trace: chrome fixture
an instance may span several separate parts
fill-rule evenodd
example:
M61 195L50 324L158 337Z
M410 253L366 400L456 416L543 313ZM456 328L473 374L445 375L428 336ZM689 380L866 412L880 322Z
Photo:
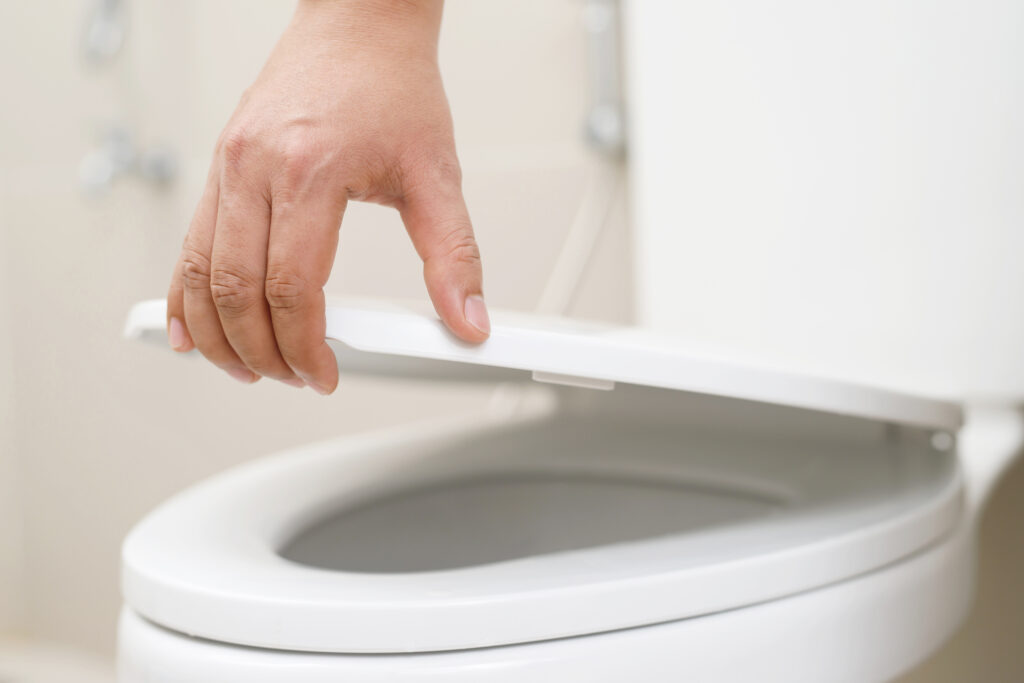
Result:
M168 185L177 175L177 160L171 151L158 147L143 150L138 147L130 130L126 126L114 125L105 131L98 146L84 156L79 165L79 179L82 189L89 195L102 195L121 177L132 176L154 185ZM124 44L126 31L126 4L121 0L92 0L87 14L82 46L84 58L92 64L108 64L119 54Z
M626 148L625 111L622 95L620 21L620 0L585 0L583 16L587 39L590 91L591 102L585 125L588 141L599 151L614 157L624 153Z
M137 147L128 129L122 126L115 126L108 130L102 138L99 146L84 157L79 165L79 179L83 190L90 195L100 195L106 192L119 177L136 177L156 186L164 186L173 181L177 174L177 162L175 156L168 150L158 147L142 150Z
M125 34L125 20L123 3L119 0L93 0L93 5L88 14L83 40L83 51L88 61L96 63L109 61L119 52L124 42Z

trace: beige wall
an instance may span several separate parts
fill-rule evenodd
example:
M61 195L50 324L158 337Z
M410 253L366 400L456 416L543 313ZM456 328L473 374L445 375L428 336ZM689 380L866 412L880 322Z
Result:
M289 14L289 2L244 0L134 0L128 46L117 65L86 70L76 54L85 0L53 0L45 3L1 3L0 23L8 28L0 79L9 95L0 111L0 226L7 241L0 290L8 294L10 335L2 335L0 358L12 358L18 430L0 430L0 515L11 502L13 454L18 459L26 539L18 594L26 602L19 629L109 654L117 606L117 553L120 540L133 522L168 494L233 464L304 441L459 409L478 401L482 390L348 379L329 400L264 381L254 387L237 386L207 366L119 339L124 313L136 299L161 295L200 186L213 140ZM488 297L492 305L527 309L534 305L594 162L579 140L585 96L578 0L449 1L441 54L465 170L467 195L484 254ZM1005 634L1024 633L1024 613L1013 578L1024 575L1024 557L1009 554L1024 518L1024 477L1019 468L1005 484L986 521L980 610L966 632L937 659L926 680L1006 680L974 677L941 679L946 672L975 672L1018 655ZM356 205L347 215L331 293L423 297L419 266L395 215L385 209ZM86 201L76 186L76 167L100 124L117 119L130 123L144 140L166 142L181 155L183 176L168 192L127 181L99 200ZM630 316L628 235L621 206L586 278L576 314L621 321ZM18 542L0 527L0 580Z
M19 420L14 449L20 461L26 532L23 628L36 635L110 653L117 606L118 545L131 524L166 496L212 473L262 454L327 436L463 409L489 390L348 379L331 399L266 382L251 388L237 385L206 365L119 339L127 307L137 299L161 296L201 185L214 139L290 14L290 2L135 0L126 51L114 66L86 69L76 53L85 1L65 0L51 3L4 3L0 16L26 57L2 62L0 80L15 87L14 107L0 109L5 232L13 258L3 274L6 286L28 294L11 300ZM583 45L576 0L485 3L452 1L444 30L443 67L455 114L467 196L484 254L487 297L493 306L529 309L535 304L594 162L581 142ZM330 293L424 297L419 263L393 211L357 204L348 210ZM76 186L76 168L101 123L126 120L144 140L165 142L181 154L183 176L168 192L127 181L100 199L85 200ZM628 244L621 207L585 281L577 314L622 321L629 316Z
M13 327L8 310L9 292L2 274L7 272L10 253L7 243L7 232L0 223L0 632L14 629L20 621L21 592L22 544L20 481L14 443L16 412L13 370L14 362L12 339Z

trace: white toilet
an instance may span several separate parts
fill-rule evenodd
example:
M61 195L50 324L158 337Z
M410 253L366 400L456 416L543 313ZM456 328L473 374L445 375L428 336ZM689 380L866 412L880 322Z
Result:
M958 406L726 360L661 343L638 330L580 326L563 321L494 313L492 338L480 348L458 343L432 316L391 305L362 303L330 306L327 327L343 370L506 383L491 405L443 424L435 422L316 444L247 464L174 497L142 521L124 543L119 662L121 683L512 681L884 681L910 668L936 649L955 629L970 605L977 517L992 483L1024 444L1021 414L1011 410L971 411L965 430ZM163 302L145 302L131 312L128 335L164 339Z

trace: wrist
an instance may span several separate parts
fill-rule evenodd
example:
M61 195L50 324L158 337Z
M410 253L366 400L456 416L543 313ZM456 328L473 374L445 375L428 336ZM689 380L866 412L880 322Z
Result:
M303 28L303 32L351 46L356 46L436 58L437 44L444 0L299 0L292 23Z

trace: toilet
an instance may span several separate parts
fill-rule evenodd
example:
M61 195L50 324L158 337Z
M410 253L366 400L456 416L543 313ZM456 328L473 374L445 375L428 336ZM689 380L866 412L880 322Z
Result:
M935 652L958 627L971 605L979 517L995 482L1024 447L1021 291L1024 207L1016 180L1024 173L1019 64L1024 3L757 2L677 3L637 0L621 4L622 54L611 39L597 44L598 66L622 65L626 92L618 94L618 70L595 72L604 94L627 101L629 248L637 328L614 328L492 310L492 338L475 348L456 341L431 312L394 303L338 301L327 308L327 330L342 372L494 384L494 399L472 413L319 443L252 461L171 498L141 521L124 542L118 657L121 683L623 683L868 683L893 680ZM567 303L576 286L605 216L585 199L608 194L600 182L585 197L562 250L573 261L547 283ZM166 345L163 301L135 305L126 335ZM616 12L599 14L606 35L617 33Z
M494 383L495 400L471 414L332 440L255 460L176 495L142 520L124 542L122 564L124 605L119 628L119 674L121 683L512 681L885 681L909 669L940 647L970 608L978 517L993 484L1024 443L1024 422L1015 410L971 408L965 416L958 405L820 377L665 342L646 331L494 311L491 338L478 348L456 341L434 316L413 306L365 301L329 305L326 328L342 372ZM136 304L127 323L127 337L165 343L163 301Z

